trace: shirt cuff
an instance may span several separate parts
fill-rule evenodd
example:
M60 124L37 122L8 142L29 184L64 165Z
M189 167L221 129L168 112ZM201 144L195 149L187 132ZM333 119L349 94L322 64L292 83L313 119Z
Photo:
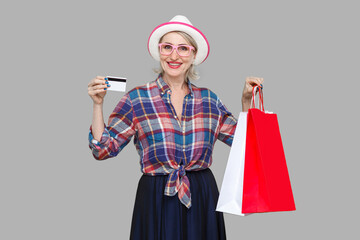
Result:
M96 150L104 149L107 145L108 147L108 143L110 140L110 135L108 130L104 124L104 130L101 137L100 141L96 140L93 135L92 132L92 126L90 126L88 139L89 141L89 147L93 149L98 149Z

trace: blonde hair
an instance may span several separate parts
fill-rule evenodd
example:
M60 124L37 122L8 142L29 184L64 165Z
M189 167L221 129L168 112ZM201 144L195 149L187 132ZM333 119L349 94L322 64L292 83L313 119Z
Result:
M193 80L195 80L199 79L199 76L195 69L195 68L194 64L191 64L191 65L188 69L185 74L185 79L186 83L189 79ZM171 31L178 34L183 37L186 41L190 43L190 45L194 47L195 49L195 54L197 53L198 47L195 40L188 34L184 32L180 31ZM164 70L160 64L160 69L154 69L155 72L162 75L163 77L164 71ZM166 34L160 38L159 42L160 44L163 38Z

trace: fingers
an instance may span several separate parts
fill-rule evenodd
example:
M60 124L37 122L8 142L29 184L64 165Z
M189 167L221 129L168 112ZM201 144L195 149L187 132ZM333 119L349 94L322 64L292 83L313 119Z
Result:
M88 93L90 96L94 96L100 93L106 92L107 88L111 86L110 85L106 79L105 81L105 77L101 76L98 76L93 79L92 79L88 85Z
M96 76L96 79L105 80L105 77L103 76Z
M91 96L94 96L98 94L99 93L105 92L108 90L102 89L95 89L97 90L92 90L87 93Z
M256 77L247 77L246 80L246 84L247 84L253 87L257 85L257 86L261 86L261 88L264 81L264 78Z
M101 89L105 89L109 87L111 85L107 84L99 84L92 86L88 87L88 91L96 90Z
M93 79L92 79L88 85L88 87L91 87L95 85L102 84L106 84L106 79L105 81L104 77L99 77L99 76L97 77Z
M245 85L243 89L243 93L242 97L243 101L247 102L251 100L252 96L253 87L256 86L258 86L262 88L262 85L264 81L264 79L259 77L254 77L250 76L252 77L246 77Z
M88 85L88 89L90 90L94 89L105 88L110 87L110 86L107 80L105 80L105 77L99 76L95 77L97 78L92 79Z

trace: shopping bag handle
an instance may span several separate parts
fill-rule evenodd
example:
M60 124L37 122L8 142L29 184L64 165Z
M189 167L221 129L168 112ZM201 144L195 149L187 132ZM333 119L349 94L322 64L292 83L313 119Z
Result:
M265 111L264 108L263 97L263 93L262 88L256 85L256 86L253 87L252 94L252 98L250 108L256 108L255 99L257 91L259 92L259 106L258 108L262 111L264 112Z

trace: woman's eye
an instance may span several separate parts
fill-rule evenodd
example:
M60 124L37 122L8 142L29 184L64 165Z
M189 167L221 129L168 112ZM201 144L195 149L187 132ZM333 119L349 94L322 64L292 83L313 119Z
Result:
M168 50L172 49L172 46L170 45L164 45L164 47L163 45L164 49Z
M188 47L184 46L181 46L180 49L182 51L188 51Z

